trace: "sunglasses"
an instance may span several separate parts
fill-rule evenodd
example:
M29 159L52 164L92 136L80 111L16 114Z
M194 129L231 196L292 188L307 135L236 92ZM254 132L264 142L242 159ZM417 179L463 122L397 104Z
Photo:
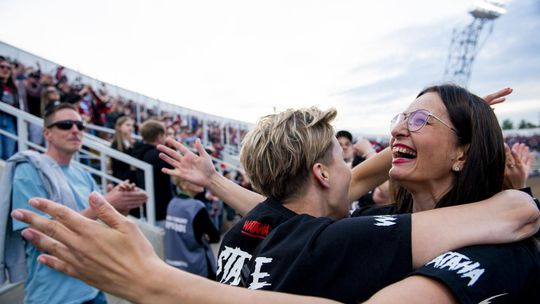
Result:
M85 125L83 121L75 120L61 120L63 121L58 121L47 126L47 128L49 128L56 127L62 130L70 130L75 124L79 131L83 131L85 129Z
M430 116L434 118L453 131L457 134L458 132L438 117L428 111L423 109L421 109L408 113L400 113L395 116L391 121L391 129L395 128L396 126L400 124L407 119L407 127L410 132L414 132L418 131L424 127L428 122Z

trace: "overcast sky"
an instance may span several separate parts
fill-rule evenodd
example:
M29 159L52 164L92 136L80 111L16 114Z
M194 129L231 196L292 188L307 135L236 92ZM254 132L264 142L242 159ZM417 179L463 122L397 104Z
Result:
M98 79L172 103L217 115L253 122L260 116L290 107L317 105L324 108L332 106L338 109L337 128L351 130L358 134L388 134L388 122L393 115L406 107L423 87L442 81L453 27L463 28L473 20L467 13L472 4L471 0L438 1L428 0L394 1L323 1L309 0L258 1L254 0L234 1L134 1L0 0L0 40ZM500 119L508 118L516 120L523 118L540 124L540 0L514 0L506 1L508 13L495 22L493 32L476 59L469 88L480 96L508 85L516 90L510 101L496 109Z

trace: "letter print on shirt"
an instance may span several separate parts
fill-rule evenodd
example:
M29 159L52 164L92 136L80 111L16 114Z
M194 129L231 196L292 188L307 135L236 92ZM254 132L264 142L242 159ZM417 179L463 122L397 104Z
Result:
M378 216L373 216L373 217L375 220L375 226L391 226L396 224L397 217L396 216L386 215L382 215Z
M468 278L469 280L467 286L473 286L476 282L486 270L481 267L480 263L471 261L468 257L462 254L455 252L447 252L437 257L431 261L424 265L428 266L431 265L435 268L440 269L446 269L450 271L455 271L462 278Z

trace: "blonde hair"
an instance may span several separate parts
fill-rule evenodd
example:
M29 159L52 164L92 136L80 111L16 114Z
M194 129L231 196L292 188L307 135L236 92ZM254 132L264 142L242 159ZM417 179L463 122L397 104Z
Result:
M265 116L260 119L254 129L247 134L243 141L240 160L255 189L265 195L281 201L303 194L304 187L313 165L317 162L328 164L331 160L331 149L334 136L334 130L330 123L337 116L337 111L333 108L323 111L315 107L294 110L289 109L280 113Z
M124 147L124 140L129 139L127 140L131 140L130 136L129 134L127 139L122 132L120 130L121 127L125 122L130 121L134 123L134 121L131 117L127 116L122 116L117 119L117 120L115 124L115 133L113 137L113 142L115 142L116 146L119 151L123 152L126 147Z

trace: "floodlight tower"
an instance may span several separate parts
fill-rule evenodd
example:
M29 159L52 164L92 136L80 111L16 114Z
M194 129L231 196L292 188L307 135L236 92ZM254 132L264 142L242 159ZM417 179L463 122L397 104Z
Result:
M473 3L473 8L468 12L473 16L473 21L464 28L460 30L454 28L444 75L445 80L454 82L466 87L469 82L472 65L476 56L491 33L493 29L494 20L507 12L502 1L492 0L481 0ZM489 26L487 33L482 34L482 31L486 25ZM484 37L482 43L478 43L482 35Z

